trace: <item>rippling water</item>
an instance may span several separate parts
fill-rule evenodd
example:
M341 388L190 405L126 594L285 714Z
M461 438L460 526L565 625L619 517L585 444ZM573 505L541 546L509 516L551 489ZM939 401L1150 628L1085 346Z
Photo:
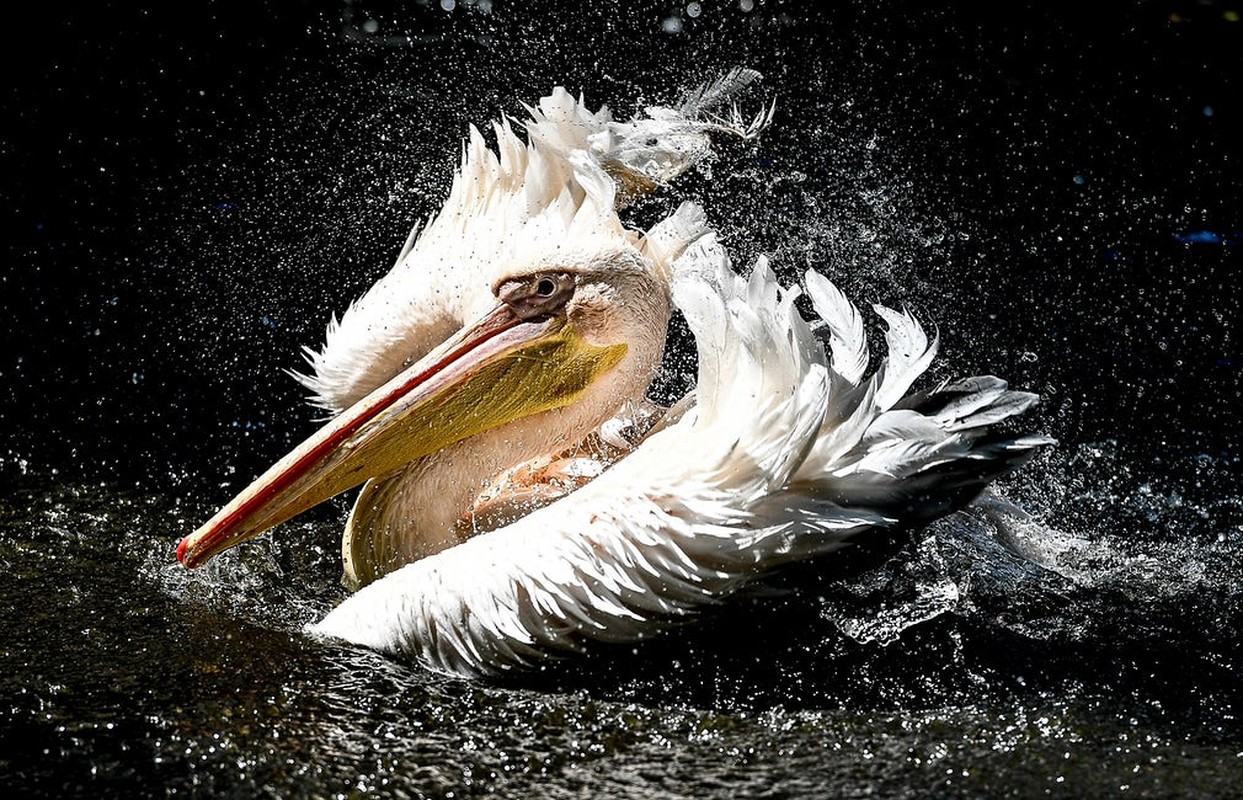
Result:
M1142 3L1105 13L1102 22L1046 2L978 15L915 3L633 3L384 3L232 11L213 4L166 13L102 5L14 28L55 31L5 102L2 202L14 219L0 297L7 346L0 349L0 567L0 785L23 796L758 797L1231 797L1243 780L1243 728L1240 724L1243 498L1239 449L1241 176L1238 93L1243 27L1225 4ZM562 83L627 112L739 62L763 71L779 112L769 133L631 212L642 225L685 196L703 203L741 265L766 252L786 281L815 265L860 300L905 305L942 328L943 376L995 372L1046 398L1030 424L1062 440L970 510L792 571L694 624L634 648L603 650L505 685L458 681L301 633L340 598L338 546L345 506L329 505L190 574L174 563L173 544L313 426L286 368L297 367L297 347L319 341L325 320L380 275L409 230L444 195L462 131ZM687 389L694 366L675 359L657 383L666 399ZM681 327L671 336L675 353L689 350Z
M312 521L228 554L200 573L186 573L170 559L170 533L209 510L179 497L26 476L3 506L0 560L10 578L0 590L6 669L0 680L4 782L37 793L118 791L333 795L378 789L386 796L596 796L937 796L1126 795L1219 797L1233 792L1243 765L1238 715L1241 501L1233 492L1240 465L1196 457L1182 466L1182 481L1127 474L1115 446L1104 442L1063 459L1051 455L1006 491L1024 495L1033 517L1020 520L1001 502L960 513L886 549L843 559L784 581L799 591L741 602L699 625L631 650L606 652L506 687L447 679L369 653L307 638L298 630L339 598L335 521Z

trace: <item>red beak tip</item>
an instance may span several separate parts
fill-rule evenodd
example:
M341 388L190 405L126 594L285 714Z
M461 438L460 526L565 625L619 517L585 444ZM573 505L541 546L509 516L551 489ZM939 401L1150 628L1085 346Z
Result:
M188 547L189 535L181 539L176 548L176 557L179 563L186 566L186 556Z

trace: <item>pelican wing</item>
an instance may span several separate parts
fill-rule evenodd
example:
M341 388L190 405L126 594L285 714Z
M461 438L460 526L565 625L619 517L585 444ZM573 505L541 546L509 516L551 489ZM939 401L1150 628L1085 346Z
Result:
M478 128L470 127L450 192L440 212L412 231L393 269L328 325L324 347L305 350L311 372L295 376L312 391L312 403L334 413L348 407L416 361L493 301L488 288L508 269L571 258L588 259L595 253L639 243L635 234L625 230L615 212L618 205L684 172L712 154L711 131L752 137L768 123L769 113L736 130L701 116L726 103L759 77L752 70L735 71L691 93L679 108L625 122L615 121L607 108L593 112L560 86L534 106L526 106L526 142L506 117L493 125L496 149L489 148ZM702 215L680 241L665 241L655 255L675 257L703 228Z
M759 76L740 69L687 95L681 103L623 123L558 89L530 109L523 139L506 118L494 125L495 149L472 127L445 206L408 239L394 268L329 327L325 346L308 354L313 374L301 378L326 410L348 410L281 460L178 547L178 558L189 567L368 477L343 540L348 574L363 583L380 574L312 629L461 675L495 675L581 650L597 642L634 642L728 598L781 564L829 553L864 532L947 513L1050 440L994 433L991 427L1029 408L1037 399L990 377L971 378L928 392L907 393L935 356L937 344L909 313L875 307L887 324L887 356L871 376L861 314L828 280L810 273L805 280L818 319L809 326L794 306L800 290L781 287L762 258L746 281L735 273L700 209L687 203L643 236L623 227L616 210L630 198L683 172L711 154L711 132L751 137L771 119L772 106L745 122L733 98ZM538 502L561 497L513 523L455 544L463 506L504 516L525 498L521 490L479 497L483 476L463 479L463 463L490 477L545 452L570 446L624 402L640 399L662 347L669 312L665 284L697 339L699 386L635 450L574 492L545 492ZM606 265L642 272L645 303L633 302L624 340L603 347L565 333L556 349L617 380L592 404L572 402L585 370L515 418L509 409L490 421L483 412L533 389L530 381L516 391L487 370L503 355L547 367L557 359L519 348L554 334L556 316L521 318L493 292L516 277L570 264ZM460 393L472 425L458 436L431 425L436 376L460 367L471 354L482 359L470 378L484 395ZM413 449L397 420L440 437ZM536 426L540 436L515 442L512 436L517 418ZM409 535L413 506L421 506L428 536ZM820 324L828 329L828 350L812 332ZM504 464L474 457L505 451ZM472 457L444 470L456 455ZM612 367L631 358L630 372Z
M323 349L307 351L312 374L298 377L313 393L312 402L332 412L343 410L392 377L479 314L494 300L489 290L498 275L511 268L633 246L635 237L624 229L614 211L616 186L597 162L588 157L583 133L601 129L611 121L606 109L594 114L559 87L534 110L525 142L506 118L494 126L496 149L490 149L479 130L471 126L450 191L441 211L412 233L393 269L350 306L339 320L330 320ZM574 242L575 254L556 249L564 242Z
M635 452L582 489L514 523L402 568L354 594L311 629L388 653L413 657L436 670L465 675L495 675L580 651L595 642L632 642L651 636L706 606L721 602L773 568L841 548L852 536L963 502L995 476L1049 441L1040 437L987 438L967 420L1006 417L1026 407L1026 397L996 389L987 379L972 379L921 399L927 410L889 409L892 387L923 367L931 348L905 318L889 318L902 331L889 337L899 378L872 378L862 391L830 381L829 359L792 303L796 292L782 289L763 262L746 282L734 273L714 236L702 236L677 263L674 297L696 337L699 359L698 403L676 423L651 436ZM915 512L895 499L922 498ZM830 305L849 316L839 301Z

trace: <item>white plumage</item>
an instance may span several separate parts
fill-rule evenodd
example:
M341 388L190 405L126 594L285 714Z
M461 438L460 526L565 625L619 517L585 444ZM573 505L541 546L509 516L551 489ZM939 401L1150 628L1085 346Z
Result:
M627 193L649 189L674 178L712 155L710 132L722 132L746 138L755 136L771 119L772 106L745 122L733 105L724 118L710 116L760 76L753 71L739 69L694 91L675 108L651 107L642 119L615 122L606 106L594 113L560 86L528 111L525 144L507 117L493 125L497 151L490 149L478 129L471 126L451 190L440 212L412 231L393 268L337 320L330 321L323 349L305 351L313 372L298 377L313 393L313 403L335 413L347 408L479 314L493 301L490 288L502 273L568 262L585 262L619 252L643 260L667 286L669 260L707 229L701 215L684 213L642 236L624 227L615 210Z
M624 228L616 209L710 156L713 131L752 137L771 120L772 107L744 120L731 99L759 75L737 70L640 119L620 123L558 89L531 109L525 144L507 119L495 125L496 154L472 128L450 195L440 213L412 235L392 271L331 324L323 350L308 352L314 374L302 377L320 405L342 415L294 451L179 546L178 557L190 567L326 497L369 478L351 515L343 544L348 578L365 586L310 629L459 675L496 675L583 650L594 642L631 642L651 636L788 562L822 556L866 531L929 519L971 500L989 480L1027 458L1047 438L990 434L989 426L1024 411L1037 400L993 377L977 377L911 395L910 388L935 356L937 345L909 313L875 307L886 324L887 356L871 375L862 314L825 276L808 271L804 285L818 319L809 325L794 306L800 290L780 286L763 258L746 281L738 276L699 207L688 204L643 235ZM417 399L437 370L471 377L497 365L484 331L518 291L521 303L541 302L544 287L565 286L570 300L505 324L516 330L558 324L585 343L570 352L595 360L589 387L566 389L525 417L504 416L493 426L422 454L395 470L391 431L409 401L429 428L442 424L435 405ZM671 300L691 325L698 351L698 389L661 418L635 448L617 433L656 416L642 397L661 356ZM498 374L506 380L523 368L548 392L547 365L534 355ZM534 485L508 490L502 477L533 463ZM482 410L454 407L454 421ZM463 334L473 351L452 350ZM365 453L382 465L367 473ZM484 366L470 373L474 353Z
M923 330L910 316L879 308L891 325L887 339L900 347L862 389L832 369L822 347L793 306L796 290L782 290L762 260L746 282L733 273L716 239L708 237L675 263L674 298L696 337L700 365L696 405L677 424L659 432L585 488L510 525L403 568L350 597L310 630L396 655L412 656L436 669L465 675L495 675L581 650L593 642L629 642L646 638L706 605L717 603L781 564L830 553L861 532L943 512L962 487L977 491L993 475L1049 441L1041 436L982 441L980 423L1017 414L1036 401L1032 394L1006 391L1004 382L986 377L947 386L936 414L894 408L893 386L911 383L931 361ZM867 351L856 309L824 278L811 271L806 276L817 312L836 312L824 320L850 354Z

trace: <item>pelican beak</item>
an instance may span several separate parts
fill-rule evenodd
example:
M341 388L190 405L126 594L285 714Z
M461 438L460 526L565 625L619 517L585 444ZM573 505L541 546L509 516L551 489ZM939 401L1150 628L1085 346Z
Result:
M621 361L627 345L593 346L576 333L564 315L531 315L503 302L474 324L465 328L409 368L336 417L264 473L194 533L184 538L177 547L177 559L188 568L200 566L218 553L259 534L344 491L468 437L519 418L573 403L600 375Z

